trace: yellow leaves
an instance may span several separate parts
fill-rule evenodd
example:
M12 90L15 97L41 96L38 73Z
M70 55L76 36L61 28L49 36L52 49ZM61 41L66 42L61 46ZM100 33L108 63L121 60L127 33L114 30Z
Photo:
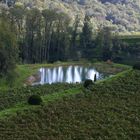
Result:
M15 6L23 6L23 3L19 2L17 2L16 1Z

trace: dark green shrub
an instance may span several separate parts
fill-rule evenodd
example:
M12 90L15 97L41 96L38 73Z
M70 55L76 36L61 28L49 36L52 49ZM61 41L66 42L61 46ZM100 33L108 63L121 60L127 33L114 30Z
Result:
M38 95L31 95L28 100L28 103L31 105L40 105L42 102L42 100L40 96Z
M133 65L133 69L135 69L140 70L140 63L137 63Z
M93 81L90 79L86 79L84 82L84 87L86 88L93 84Z

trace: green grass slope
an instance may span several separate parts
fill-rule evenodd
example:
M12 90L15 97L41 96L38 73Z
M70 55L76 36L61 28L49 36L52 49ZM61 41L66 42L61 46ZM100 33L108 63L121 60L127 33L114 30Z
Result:
M18 139L23 140L93 140L106 140L140 140L140 76L140 71L136 70L128 70L121 73L116 76L106 80L97 83L88 89L80 88L72 88L69 90L62 92L60 92L61 96L56 97L55 95L49 97L43 95L44 105L40 106L31 106L24 109L21 109L23 106L13 113L12 111L8 116L4 115L10 110L5 110L4 114L1 111L0 120L0 140L14 140ZM69 96L62 96L67 92Z
M24 87L10 89L6 91L0 91L0 111L1 111L8 108L13 107L17 104L23 102L21 103L25 103L29 97L33 94L37 94L41 96L47 95L55 93L59 92L58 93L69 89L78 87L79 85L74 84L70 84L64 83L63 84L57 83L58 84L54 84L50 85L48 84L40 86L41 85L36 86L32 86Z
M8 85L4 85L7 86L6 90L3 90L3 87L1 84L0 86L2 89L0 89L0 111L8 108L13 107L17 104L23 102L27 101L28 97L33 94L38 94L42 96L46 95L63 91L73 88L79 87L79 85L77 84L64 84L66 83L60 84L61 83L51 85L47 84L42 86L30 86L24 87L23 85L27 78L31 75L35 74L41 66L42 67L51 67L63 65L63 66L72 65L81 65L81 64L86 66L90 65L96 68L98 71L103 72L109 74L115 74L130 68L129 66L112 63L113 64L107 64L106 62L102 62L92 63L86 62L84 65L84 62L69 62L65 63L61 63L49 64L44 64L26 65L18 65L16 70L19 76L17 77L16 78L13 86L12 87L8 87ZM1 80L2 82L2 79Z
M3 93L7 92L7 90L15 88L19 89L20 88L24 87L23 85L25 84L29 76L36 74L38 72L39 68L44 67L51 67L64 66L75 65L92 66L102 73L115 74L130 68L130 66L117 64L115 63L109 64L105 62L100 62L92 63L88 61L76 61L74 62L58 62L51 64L46 63L44 64L31 64L21 65L17 65L16 69L16 73L15 78L12 83L12 85L9 85L4 78L2 79L1 77L0 82L0 94L1 92Z

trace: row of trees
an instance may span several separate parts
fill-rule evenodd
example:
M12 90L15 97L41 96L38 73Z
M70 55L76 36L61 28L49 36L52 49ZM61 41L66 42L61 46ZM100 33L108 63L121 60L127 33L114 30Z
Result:
M15 65L15 62L26 63L38 63L60 61L65 61L70 59L73 60L78 60L82 58L92 60L92 59L105 60L111 59L113 60L117 60L127 51L128 54L130 54L132 50L127 50L126 45L121 42L115 35L112 35L111 29L108 27L100 28L97 32L93 29L90 22L90 18L86 15L82 28L78 16L76 17L73 23L69 16L63 13L59 13L53 10L45 10L41 11L35 8L29 10L21 6L16 6L7 10L5 9L1 10L0 17L0 68L1 66L0 72L1 74L8 73L8 70L14 69Z
M85 54L86 50L86 47L91 47L92 37L92 32L89 21L88 17L85 17L85 20L83 28L81 34L79 31L79 20L77 16L73 24L71 20L68 15L67 15L63 13L58 13L52 10L48 10L38 11L40 10L34 8L29 10L19 6L15 6L17 7L10 8L10 10L9 11L3 10L1 14L1 19L6 20L8 20L9 25L11 28L10 30L15 33L17 42L17 45L19 49L19 57L22 63L32 63L53 62L59 60L76 59L87 56L89 56Z

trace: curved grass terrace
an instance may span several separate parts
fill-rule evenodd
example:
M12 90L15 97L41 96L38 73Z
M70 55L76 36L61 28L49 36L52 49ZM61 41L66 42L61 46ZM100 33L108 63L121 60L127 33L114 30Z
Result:
M9 89L23 87L26 82L27 78L32 75L36 74L39 68L44 67L53 67L60 66L77 65L89 65L94 67L100 72L111 74L116 74L120 72L130 68L130 66L125 65L121 64L111 63L112 64L105 62L92 62L94 63L87 61L80 61L76 62L58 62L51 64L29 64L21 65L17 65L16 69L16 73L17 73L13 82L12 81L12 85L8 85L5 79L0 79L0 91L8 90Z
M101 139L114 140L139 140L140 136L140 94L140 70L134 70L127 66L126 66L123 71L109 78L99 81L98 81L88 88L86 89L80 84L58 84L46 85L34 87L28 87L28 90L25 90L21 95L25 96L20 102L18 101L21 97L17 98L17 100L13 100L14 104L10 106L5 106L0 112L0 139L5 140L13 140L17 139L26 140L67 140L86 140L91 139L97 140ZM30 93L30 95L35 93L41 95L43 100L43 104L38 106L27 105L27 96L24 95ZM18 92L15 92L12 98L15 99L19 96ZM100 65L100 62L95 65ZM120 68L119 64L116 66ZM2 105L0 103L0 108ZM21 92L19 89L19 93Z

